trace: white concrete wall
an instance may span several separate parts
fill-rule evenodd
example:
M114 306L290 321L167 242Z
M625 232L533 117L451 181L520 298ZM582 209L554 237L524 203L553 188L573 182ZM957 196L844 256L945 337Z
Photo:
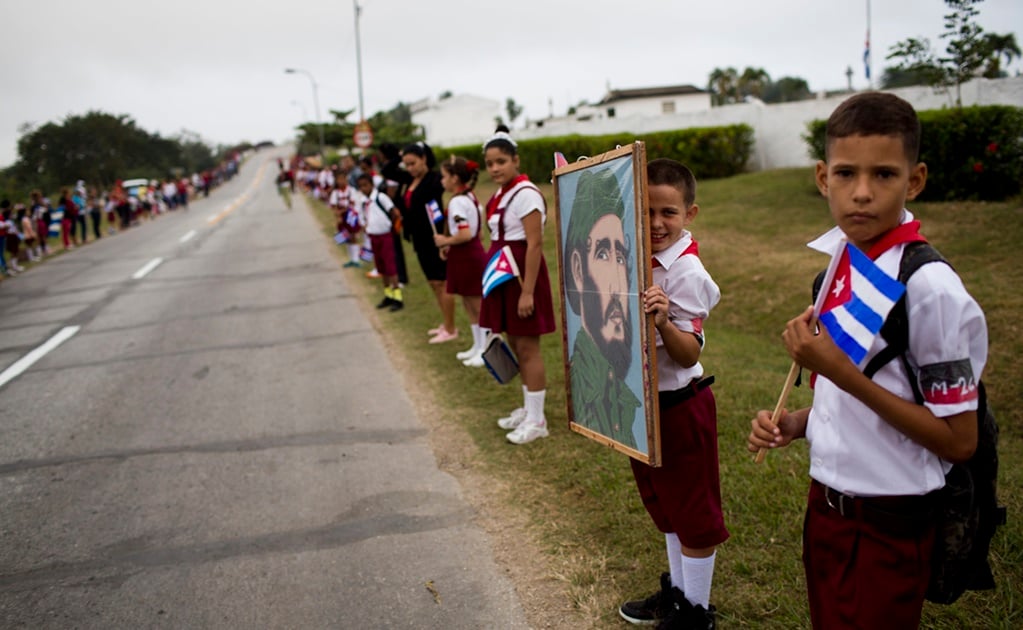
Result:
M580 122L573 120L547 121L542 128L532 128L515 132L517 139L523 140L572 134L595 135L630 132L640 140L644 134L672 130L746 123L755 130L755 148L748 167L751 171L813 165L806 144L801 137L806 131L806 124L815 119L825 119L848 95L829 98L769 105L757 102L716 107L702 111L668 115L647 116L643 115L625 116ZM961 87L963 105L988 105L995 104L1023 106L1023 76L1001 79L977 79ZM951 107L955 96L926 87L913 87L890 90L911 103L918 111ZM571 161L576 156L567 156Z

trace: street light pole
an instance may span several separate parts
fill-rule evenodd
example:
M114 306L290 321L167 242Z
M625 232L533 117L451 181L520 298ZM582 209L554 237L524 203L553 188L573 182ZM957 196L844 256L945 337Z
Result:
M312 74L306 70L293 68L286 68L285 73L289 74L300 73L305 74L310 80L312 85L314 104L319 135L319 150L321 157L325 158L324 147L324 134L323 125L320 117L320 113L318 101L318 86Z
M355 19L355 37L356 47L357 69L358 85L359 107L360 123L366 120L364 113L363 90L362 69L359 21L361 10L358 4L358 0L353 0Z

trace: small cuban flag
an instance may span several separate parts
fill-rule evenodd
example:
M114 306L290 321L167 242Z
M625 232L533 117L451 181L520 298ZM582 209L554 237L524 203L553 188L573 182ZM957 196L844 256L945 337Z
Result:
M342 245L349 242L350 238L350 234L345 230L343 230L336 233L334 237L335 244Z
M510 247L506 245L502 249L495 253L485 268L482 279L482 291L483 297L487 297L493 289L507 281L520 275L519 270L512 254Z
M360 255L360 260L371 263L374 262L374 254L369 241L367 240L361 248Z
M828 288L819 294L815 310L819 315L819 319L839 347L859 366L867 354L891 309L905 292L905 286L882 270L866 255L857 248L843 239L831 260L822 286Z
M426 203L426 210L431 220L435 225L443 221L443 213L439 205L436 200L431 200Z

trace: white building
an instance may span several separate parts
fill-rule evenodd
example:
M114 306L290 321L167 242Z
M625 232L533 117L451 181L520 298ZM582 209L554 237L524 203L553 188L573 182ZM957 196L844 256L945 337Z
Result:
M808 166L814 164L803 138L807 123L816 119L824 119L851 94L819 95L817 99L775 104L765 104L753 98L748 102L710 108L710 94L694 95L687 105L703 97L707 104L705 108L682 111L678 102L675 113L667 114L654 104L668 99L649 95L636 100L645 103L646 113L639 113L623 101L610 99L616 92L612 91L594 110L580 115L553 118L531 122L526 129L515 132L518 141L575 134L587 136L632 133L639 140L646 134L682 129L747 124L755 130L755 146L748 168L754 170ZM998 79L974 79L962 85L962 105L1002 105L1023 106L1023 76ZM920 86L885 90L906 99L919 111L952 107L954 96L947 91ZM617 92L652 92L665 88L650 88L645 90L630 90ZM606 107L615 107L614 116L607 116ZM567 156L571 162L577 156Z
M461 93L441 99L427 98L410 104L412 122L422 128L426 142L432 145L448 147L477 143L481 144L493 134L497 119L503 116L502 104L498 101Z
M596 105L582 104L564 116L553 116L539 120L527 121L526 129L563 129L576 123L635 117L645 119L711 110L711 93L690 85L669 86L629 89L610 89Z

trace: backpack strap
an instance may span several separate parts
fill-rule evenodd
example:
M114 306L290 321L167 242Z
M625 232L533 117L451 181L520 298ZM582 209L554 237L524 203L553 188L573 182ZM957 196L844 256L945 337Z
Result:
M863 371L868 378L872 378L881 368L896 357L901 358L917 403L922 405L923 397L906 357L908 349L909 326L905 292L890 311L880 331L881 336L888 344L868 362ZM925 242L913 242L905 246L899 266L898 281L906 285L910 277L923 265L935 262L951 265L934 247Z
M379 201L379 195L384 193L377 192L377 195L373 196L373 200L374 204L381 210L391 226L393 227L393 221L389 213L383 206Z
M897 357L901 358L907 373L916 402L922 405L923 397L916 379L912 377L912 371L905 354L908 350L909 324L906 303L906 294L904 293L890 311L880 331L881 336L888 344L868 362L863 371L868 378L872 378L882 367ZM906 243L900 262L897 280L905 285L913 274L923 265L934 262L940 262L951 265L938 250L925 241ZM823 283L826 271L821 271L813 280L812 299L815 304Z

